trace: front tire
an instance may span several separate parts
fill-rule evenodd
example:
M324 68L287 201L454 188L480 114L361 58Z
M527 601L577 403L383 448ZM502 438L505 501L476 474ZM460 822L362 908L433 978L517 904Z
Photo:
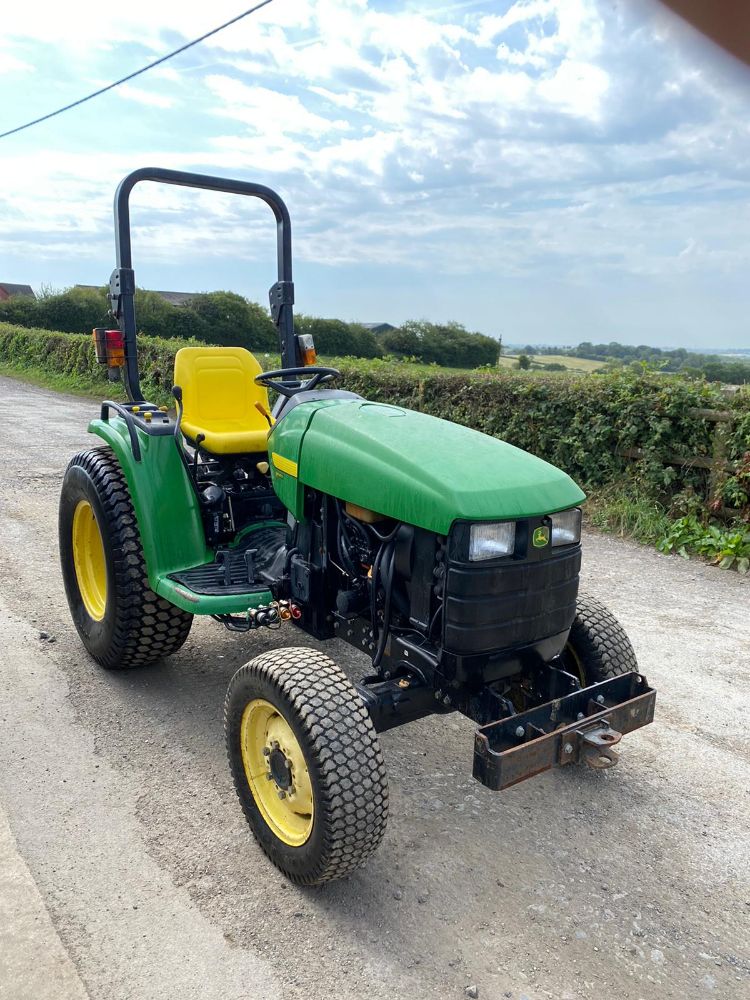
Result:
M66 595L75 626L87 651L102 666L108 669L127 669L151 663L178 650L188 637L193 617L157 595L150 589L139 531L127 483L118 460L108 447L80 451L70 462L64 477L59 510L59 548Z
M567 670L579 679L582 688L639 669L633 648L622 626L604 604L589 595L579 594L576 614L564 652Z
M272 862L294 883L312 885L347 875L363 863L378 847L385 832L388 810L388 795L385 768L375 729L359 694L340 668L329 657L308 648L286 648L262 654L238 669L229 686L225 704L225 729L229 762L238 798L256 840Z

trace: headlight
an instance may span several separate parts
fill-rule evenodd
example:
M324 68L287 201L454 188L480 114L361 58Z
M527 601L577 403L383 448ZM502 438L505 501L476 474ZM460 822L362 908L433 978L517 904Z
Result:
M580 508L575 508L551 515L551 546L554 547L578 543L581 535L581 520L582 516Z
M499 523L479 523L471 525L470 532L469 557L470 561L478 561L491 559L512 554L515 544L515 522L501 522Z

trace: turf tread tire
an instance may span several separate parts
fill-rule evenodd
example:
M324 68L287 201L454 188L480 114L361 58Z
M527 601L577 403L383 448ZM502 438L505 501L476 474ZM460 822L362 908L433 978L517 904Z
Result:
M359 694L342 670L328 656L303 646L265 652L242 666L233 677L226 695L224 718L228 757L238 798L256 840L269 858L290 880L298 884L313 885L346 876L364 863L381 844L388 818L388 790L385 766L375 728ZM245 705L255 697L263 697L275 704L295 731L307 763L313 787L314 821L310 839L300 848L290 848L274 836L257 809L244 772L240 747L240 724Z
M141 540L130 492L122 468L110 447L103 446L79 452L70 461L66 470L60 506L60 552L67 597L78 631L90 655L105 669L124 670L145 666L177 651L186 642L194 617L155 594L150 588ZM99 502L97 515L107 557L108 593L105 620L106 634L96 641L92 640L92 623L83 607L76 580L69 540L66 536L75 503L75 492L65 490L74 470L81 470L91 483Z
M633 648L622 626L604 604L588 594L579 594L575 618L569 634L568 646L572 646L584 669L588 685L609 679L639 669Z

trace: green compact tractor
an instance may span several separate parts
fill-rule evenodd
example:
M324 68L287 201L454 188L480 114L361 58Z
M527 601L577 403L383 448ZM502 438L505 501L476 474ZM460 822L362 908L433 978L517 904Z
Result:
M105 402L88 429L104 443L73 457L63 480L59 521L62 569L70 610L86 650L106 669L144 666L179 650L196 615L208 615L232 631L300 630L318 641L339 639L364 653L369 668L356 684L319 648L286 643L247 662L231 679L224 706L228 759L241 807L261 848L293 882L311 884L349 874L374 851L385 834L389 797L378 733L423 717L459 711L475 722L473 777L489 788L501 790L557 765L612 766L620 736L652 721L655 694L638 670L631 644L613 616L596 600L578 595L582 490L561 470L500 440L401 406L370 402L333 384L337 370L316 365L312 338L294 334L290 220L286 205L272 189L250 183L147 167L124 178L115 197L117 264L109 283L114 328L93 331L97 356L114 380L123 375L129 403ZM281 369L264 372L249 350L190 346L177 352L174 372L176 416L143 400L139 382L129 216L129 192L143 180L257 197L272 209L277 225L278 279L270 290L271 313L280 337Z

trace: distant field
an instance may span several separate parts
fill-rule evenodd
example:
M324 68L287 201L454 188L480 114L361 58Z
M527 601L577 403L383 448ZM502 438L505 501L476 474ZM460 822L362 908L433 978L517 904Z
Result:
M382 368L394 368L402 372L418 376L442 374L463 374L480 371L484 374L491 373L494 369L490 367L483 367L479 369L455 368L423 364L407 361L396 361L392 359L373 359L321 357L321 362L334 365L344 363L350 367L354 366L362 370L378 370ZM560 355L534 357L534 363L556 363L564 365L566 372L577 375L590 373L604 367L604 363L585 359L571 358ZM498 369L505 372L512 371L516 374L527 375L554 375L539 368L519 371L517 367L517 355L502 355L498 362ZM566 373L558 372L561 376Z
M593 372L605 367L605 363L600 361L571 357L563 355L535 355L532 359L532 363L546 364L555 363L564 365L567 370L582 373ZM500 359L500 366L508 368L515 368L517 361L518 355L502 355Z

